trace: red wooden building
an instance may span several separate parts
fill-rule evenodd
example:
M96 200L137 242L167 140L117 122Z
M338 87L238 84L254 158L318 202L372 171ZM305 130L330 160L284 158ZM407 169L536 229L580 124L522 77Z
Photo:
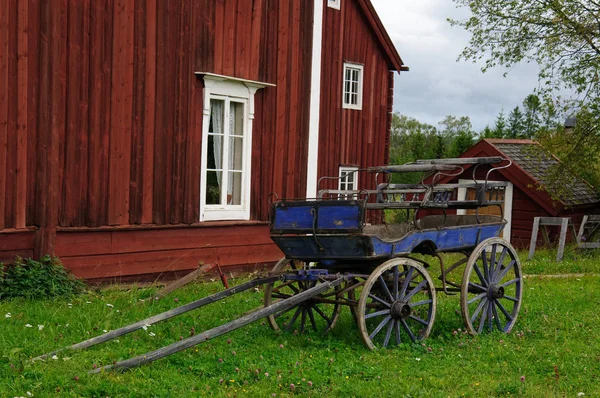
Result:
M187 270L218 259L222 265L234 268L272 262L282 256L268 237L268 198L272 191L285 198L315 196L318 177L353 168L387 163L394 71L406 70L369 0L80 0L7 0L0 2L0 261L8 262L15 256L57 255L76 275L86 278L128 278Z
M528 247L530 242L534 217L571 217L574 224L578 229L583 215L600 211L600 195L585 181L575 176L568 180L563 181L564 186L556 186L551 180L549 170L561 161L549 153L538 143L530 140L508 139L485 139L480 141L460 156L463 157L484 157L501 156L512 161L511 167L490 173L489 179L493 181L508 181L503 209L505 218L508 222L504 230L504 238L510 240L513 245L521 248ZM489 169L489 166L477 168L476 178L483 181ZM472 173L468 170L460 178L470 178ZM487 211L500 211L495 207L490 207ZM457 182L455 178L444 180L448 182ZM468 194L468 192L459 192L459 196ZM537 237L542 244L542 234Z

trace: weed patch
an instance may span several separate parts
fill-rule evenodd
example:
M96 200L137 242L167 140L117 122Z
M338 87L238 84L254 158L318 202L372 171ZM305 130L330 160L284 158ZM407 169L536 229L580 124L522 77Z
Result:
M80 293L84 290L85 286L83 282L72 275L62 264L57 257L46 256L39 261L17 257L13 265L7 266L0 265L0 299L7 299L21 297L32 299L36 299L63 296L69 296Z

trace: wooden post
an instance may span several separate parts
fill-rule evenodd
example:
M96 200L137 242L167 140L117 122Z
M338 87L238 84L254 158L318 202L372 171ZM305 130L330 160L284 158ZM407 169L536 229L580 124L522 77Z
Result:
M533 228L531 237L528 260L529 258L529 260L533 258L535 251L536 244L538 232L539 230L540 221L540 217L535 217L534 220Z
M528 259L532 259L534 255L538 233L541 225L545 239L549 244L549 239L547 230L547 226L560 226L560 236L557 257L557 261L562 261L566 240L566 236L570 225L573 228L570 217L535 217L533 227L530 246L529 255Z
M563 256L564 252L564 248L566 240L567 230L568 232L568 226L570 219L568 218L563 218L562 220L558 250L557 255L557 261L562 261Z
M587 223L588 217L587 215L584 215L580 226L579 232L577 236L577 242L578 246L581 246L581 243L585 228L585 224Z

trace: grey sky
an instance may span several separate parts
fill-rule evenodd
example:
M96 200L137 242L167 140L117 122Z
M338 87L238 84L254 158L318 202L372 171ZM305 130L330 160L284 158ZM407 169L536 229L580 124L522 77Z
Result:
M469 116L475 130L479 132L487 125L493 126L496 117L502 108L506 115L537 87L537 65L525 64L517 66L510 70L507 77L502 76L506 70L498 68L485 73L481 73L481 66L462 60L457 63L457 57L468 42L470 34L460 28L451 28L446 18L462 19L469 16L468 9L457 9L455 3L450 0L371 0L405 64L410 67L410 72L403 72L400 76L396 76L394 94L394 111L437 126L446 115Z

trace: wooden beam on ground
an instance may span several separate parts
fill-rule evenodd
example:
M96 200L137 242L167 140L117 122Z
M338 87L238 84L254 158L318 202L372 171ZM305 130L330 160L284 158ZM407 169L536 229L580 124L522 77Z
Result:
M155 296L155 299L159 299L164 297L174 291L198 279L201 275L206 273L216 266L216 264L204 264L204 265L180 278L170 283Z

